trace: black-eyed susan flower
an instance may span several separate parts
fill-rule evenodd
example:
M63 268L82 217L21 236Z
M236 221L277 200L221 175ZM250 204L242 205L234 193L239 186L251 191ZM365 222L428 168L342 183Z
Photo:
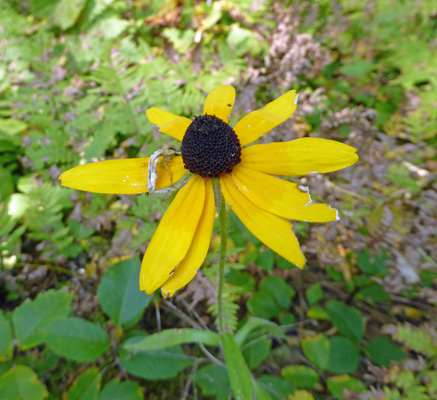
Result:
M298 176L316 172L323 173L338 170L354 164L358 159L356 149L340 142L317 138L303 138L287 142L249 145L266 133L292 116L297 106L297 96L295 91L290 91L260 109L245 116L232 128L228 123L235 99L235 89L231 86L218 86L206 97L203 114L191 120L154 107L147 110L148 119L164 133L181 142L181 154L168 157L159 156L154 172L153 188L158 190L176 183L189 171L191 177L179 191L165 213L145 253L140 274L140 288L150 294L160 287L164 296L169 296L192 280L205 258L209 248L215 214L215 203L211 178L219 178L222 193L227 203L247 228L262 242L283 257L300 268L305 265L305 258L301 251L289 220L324 222L338 220L338 211L324 204L313 204L307 188L274 176ZM77 167L63 173L60 177L63 186L93 192L119 194L135 194L148 192L149 157L132 159L97 162Z

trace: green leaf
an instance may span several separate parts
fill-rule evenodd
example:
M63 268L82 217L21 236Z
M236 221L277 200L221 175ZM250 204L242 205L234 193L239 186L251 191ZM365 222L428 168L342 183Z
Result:
M100 371L96 367L92 367L87 370L75 381L71 387L68 392L68 400L97 400L101 385L101 378Z
M249 370L245 362L241 352L230 333L225 333L220 336L221 342L223 348L226 365L234 396L236 400L241 400L252 399L254 389Z
M314 400L314 399L313 395L309 392L305 390L297 390L291 395L290 395L288 399L291 400Z
M25 350L36 346L40 344L44 341L44 337L41 333L42 329L52 322L58 320L66 318L71 311L71 303L73 296L64 290L50 290L46 292L39 294L33 302L29 298L13 311L12 321L14 325L16 336L20 343L22 349Z
M321 284L314 284L306 290L306 297L309 304L311 306L317 303L321 300L323 299L323 291L320 285Z
M375 364L379 366L389 367L391 362L394 361L399 362L403 360L406 356L405 352L401 348L395 344L387 337L378 337L369 342L365 347L365 351L368 355L371 361Z
M255 285L255 280L252 275L246 272L231 269L226 275L226 282L232 285L237 286L240 294L244 294L253 292Z
M272 271L274 266L275 257L275 253L270 249L265 249L267 250L260 251L257 258L256 262L263 270L268 271Z
M280 325L283 326L294 325L296 322L296 318L294 314L289 312L285 312L280 315L279 320Z
M282 369L282 375L286 380L290 382L294 385L298 387L305 388L311 388L321 381L320 380L318 373L311 368L306 366L298 365L291 365Z
M349 375L338 376L332 377L327 379L327 383L328 389L336 399L343 400L344 396L343 390L346 389L352 392L363 392L366 390L366 386L359 380L349 376Z
M257 381L263 386L265 390L269 392L271 396L274 400L281 400L286 398L294 392L294 387L287 381L276 376L270 375L262 375Z
M261 289L256 292L249 298L247 302L247 306L251 314L257 317L268 319L276 317L281 311L281 309L276 302L274 297L269 290Z
M340 72L341 72L346 75L350 75L359 78L365 77L373 68L373 66L371 62L365 60L361 60L352 64L344 66L340 68Z
M212 331L201 330L185 328L186 329L170 329L141 338L135 337L129 339L124 342L123 346L126 350L133 351L148 351L166 348L185 343L200 343L212 346L218 346L220 342L218 334Z
M228 374L226 369L220 366L216 365L208 365L201 368L194 373L193 379L196 384L200 386L202 393L204 397L209 396L214 396L218 400L225 400L229 399L230 391L231 388Z
M245 344L242 349L243 350L243 354L249 368L252 369L259 365L266 359L270 352L272 344L272 340L266 338L260 339L265 336L263 332L259 331L255 336L251 335L249 343Z
M238 331L234 336L234 339L238 347L241 347L249 333L258 328L262 328L274 336L281 339L285 339L286 335L279 325L275 323L265 319L254 317L249 317L242 327Z
M116 399L125 400L143 400L144 398L143 390L136 382L130 381L119 382L117 379L112 379L109 383L105 385L98 398L98 400L112 400Z
M260 285L260 289L269 291L280 306L286 309L289 309L291 305L291 299L297 294L288 284L282 277L273 275L263 279Z
M388 269L385 263L389 258L384 252L380 255L374 255L372 260L367 248L361 252L357 252L357 264L360 270L367 273L371 275L376 275Z
M0 132L4 132L8 135L14 135L19 133L22 132L27 129L28 125L26 122L20 120L12 119L6 119L0 118Z
M120 348L119 353L121 364L128 372L135 376L149 380L156 380L174 378L183 370L187 367L192 365L193 363L181 350L178 346L164 349L145 352L139 351L131 352Z
M147 295L143 292L139 290L139 277L141 266L141 262L136 258L132 258L113 265L107 270L102 279L97 291L98 298L103 310L109 315L118 326L125 324L139 317L152 299L152 295Z
M247 53L249 53L253 56L258 56L262 49L262 42L259 41L252 30L242 28L238 25L234 24L227 38L227 43L230 49L238 56L242 56Z
M15 189L14 187L13 178L11 173L8 169L0 167L0 183L1 181L0 190L0 201L5 201L10 195L14 193Z
M257 400L273 400L273 399L270 394L259 382L255 381L254 382L254 389L255 397L253 397Z
M355 371L358 367L360 362L360 353L358 348L354 342L347 338L337 336L330 339L330 350L329 361L327 367L328 370L336 374L342 374L351 373Z
M0 362L2 362L12 358L13 352L13 340L11 327L9 322L4 315L2 310L0 310Z
M29 3L30 3L30 7L31 13L39 17L40 18L46 18L50 17L53 13L58 1L59 0L30 0Z
M43 329L46 344L57 354L72 360L86 362L90 362L95 360L103 354L110 346L110 341L104 330L98 325L89 321L79 318L66 318L66 319L55 321Z
M325 309L319 306L313 306L308 309L307 314L308 318L316 319L321 320L330 320L330 319L329 315Z
M55 25L59 27L63 30L65 30L73 26L84 8L88 0L60 0L53 14L53 21Z
M307 337L302 340L302 346L304 353L309 360L321 370L325 370L327 366L329 358L330 348L330 343L328 339L321 333L313 337Z
M357 309L350 307L339 301L335 300L331 300L326 304L326 308L330 316L332 322L337 328L339 332L353 340L357 341L361 341L364 333L364 327L363 320L360 314Z
M17 365L12 368L1 376L0 377L0 388L1 398L9 400L40 400L47 396L47 391L43 384L37 379L37 375L29 368L25 366Z
M366 286L359 290L357 294L357 298L364 299L368 302L378 302L387 301L390 299L390 295L386 292L381 284L375 282Z
M95 231L95 229L88 228L84 225L80 223L81 222L71 219L68 220L68 225L73 236L78 239L86 239L90 237Z

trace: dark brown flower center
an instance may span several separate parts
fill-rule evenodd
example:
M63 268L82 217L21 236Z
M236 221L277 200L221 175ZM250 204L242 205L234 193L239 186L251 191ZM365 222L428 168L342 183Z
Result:
M182 141L182 156L185 166L191 173L199 175L203 177L218 177L223 174L232 172L232 168L241 161L241 146L238 138L233 129L226 123L222 120L212 115L202 115L194 118L193 122L189 125Z

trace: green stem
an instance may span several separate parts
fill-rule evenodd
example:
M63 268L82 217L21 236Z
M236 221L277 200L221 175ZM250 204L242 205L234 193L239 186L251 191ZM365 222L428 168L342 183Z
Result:
M218 320L219 330L221 334L225 332L224 316L223 307L223 298L224 276L224 271L226 258L227 236L227 219L226 204L224 198L220 193L219 219L221 239L220 247L219 270L218 276L219 278L218 282L217 299Z

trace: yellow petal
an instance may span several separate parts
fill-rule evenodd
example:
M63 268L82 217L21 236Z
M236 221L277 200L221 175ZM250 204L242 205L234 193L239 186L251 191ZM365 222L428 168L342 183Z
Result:
M205 180L206 187L204 208L197 228L190 247L185 257L176 268L171 276L162 286L161 291L164 297L172 296L178 290L189 283L195 276L197 271L201 266L206 256L209 249L212 231L214 222L215 210L214 195L211 182L210 180Z
M204 208L205 192L205 185L202 177L196 176L189 181L178 193L164 215L148 247L142 262L140 277L140 290L145 290L147 294L151 294L158 288L168 279L170 274L186 255L191 244L199 222L200 217Z
M146 111L147 116L150 122L160 127L160 132L167 134L172 137L180 141L182 141L184 135L188 127L192 122L190 119L183 117L178 116L164 110L154 107L152 107Z
M296 91L292 90L269 103L262 109L251 112L239 121L234 128L234 130L238 137L242 146L249 144L258 139L262 135L268 132L291 117L297 107L297 100Z
M310 173L322 173L334 171L345 168L352 165L358 161L358 156L355 148L336 141L318 138L301 138L290 142L272 143L264 145L254 145L243 149L241 157L241 165L248 168L263 172L268 174L293 176L304 175Z
M264 210L282 217L301 221L316 222L323 222L334 221L338 219L337 210L323 204L313 204L307 188L257 171L241 167L236 167L233 171L231 175L235 184L242 193L253 203Z
M113 160L91 163L75 167L63 173L59 178L63 186L85 191L97 193L118 194L136 194L148 192L147 187L147 180L149 157L144 158L140 158ZM158 177L156 184L156 189L160 189L170 185L176 182L183 177L186 172L181 156L174 157L166 164L168 169L163 165L158 163L157 167Z
M205 101L204 108L204 114L213 115L228 123L234 105L235 99L235 90L231 85L226 85L217 87L210 92Z
M221 189L226 201L238 217L251 233L257 237L262 242L274 251L295 265L302 269L306 260L302 253L298 242L292 230L292 224L283 218L270 213L258 207L246 198L238 189L234 184L230 175L225 175L220 178L221 184Z

